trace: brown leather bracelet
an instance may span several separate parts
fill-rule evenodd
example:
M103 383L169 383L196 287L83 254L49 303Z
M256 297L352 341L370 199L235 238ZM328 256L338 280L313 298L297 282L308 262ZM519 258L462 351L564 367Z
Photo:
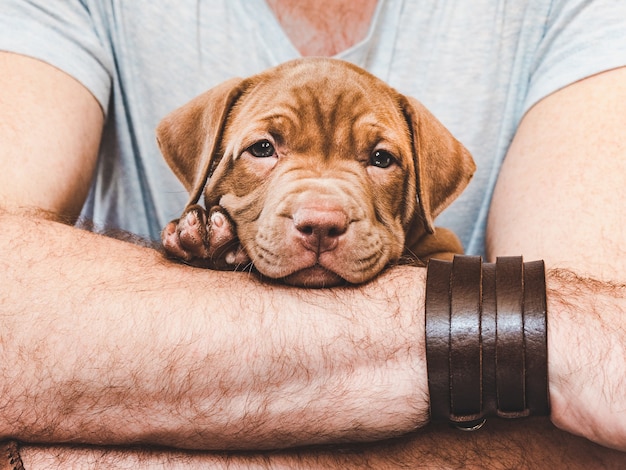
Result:
M499 257L495 264L483 263L479 257L457 256L453 262L433 260L429 263L426 287L426 355L432 420L447 420L461 429L475 429L481 426L486 415L510 418L549 414L547 359L547 343L546 298L544 266L542 261L524 263L521 257Z

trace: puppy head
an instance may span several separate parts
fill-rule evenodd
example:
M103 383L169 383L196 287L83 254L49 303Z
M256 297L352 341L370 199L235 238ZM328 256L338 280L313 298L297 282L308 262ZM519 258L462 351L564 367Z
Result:
M296 284L331 285L343 281L364 282L401 256L406 242L433 230L433 220L465 187L474 169L472 157L418 101L400 94L357 66L331 59L304 59L288 63L247 79L233 79L205 93L166 117L157 128L158 141L166 160L190 193L190 203L195 203L205 188L205 205L221 204L236 222L239 239L262 274ZM307 221L306 228L323 226L324 236L315 238L316 248L312 251L309 235L299 228L294 232L292 225Z

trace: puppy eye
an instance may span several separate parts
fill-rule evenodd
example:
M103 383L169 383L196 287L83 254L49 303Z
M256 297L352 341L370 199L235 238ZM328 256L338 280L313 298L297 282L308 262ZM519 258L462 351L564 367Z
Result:
M373 152L370 158L370 165L380 168L387 168L391 166L395 162L395 158L388 152L384 150L377 150Z
M262 158L266 158L271 157L275 155L275 149L273 145L267 140L262 140L257 142L248 148L247 151L255 157Z

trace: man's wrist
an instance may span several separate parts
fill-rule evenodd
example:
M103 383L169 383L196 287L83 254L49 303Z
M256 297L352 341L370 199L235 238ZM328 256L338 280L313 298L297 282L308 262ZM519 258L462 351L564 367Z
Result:
M429 420L428 384L427 379L424 325L424 305L426 278L426 269L406 266L398 266L386 271L380 276L364 286L358 287L356 291L358 298L352 305L363 303L363 309L371 311L368 315L379 318L374 322L380 325L372 333L385 348L377 348L378 359L383 368L377 375L387 384L381 389L381 403L390 414L388 420L392 435L403 434L426 425ZM359 393L371 390L371 386L359 385ZM358 312L362 309L355 306L354 311Z
M548 340L550 397L552 407L551 420L557 427L574 434L583 436L602 445L626 451L626 387L624 346L626 342L626 332L623 319L626 312L626 286L579 276L571 271L563 269L550 269L547 273L549 324Z
M432 415L435 420L447 420L464 430L474 430L482 426L488 416L514 418L549 414L547 371L546 308L546 294L543 262L524 262L521 257L498 258L495 264L483 263L479 256L456 256L453 262L434 260L429 263L426 299L426 346Z

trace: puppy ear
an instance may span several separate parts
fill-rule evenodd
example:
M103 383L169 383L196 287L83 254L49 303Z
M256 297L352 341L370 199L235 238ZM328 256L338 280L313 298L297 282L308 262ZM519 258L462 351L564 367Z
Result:
M400 103L408 123L412 138L418 200L420 215L428 232L433 234L434 230L433 220L466 188L476 168L473 158L467 149L417 100L413 98L400 95Z
M205 185L210 175L219 161L219 153L222 134L229 111L244 89L244 79L238 78L233 78L209 90L167 115L159 124L156 130L158 143L162 153L170 167L188 191L190 195L188 205L195 204L200 198Z

